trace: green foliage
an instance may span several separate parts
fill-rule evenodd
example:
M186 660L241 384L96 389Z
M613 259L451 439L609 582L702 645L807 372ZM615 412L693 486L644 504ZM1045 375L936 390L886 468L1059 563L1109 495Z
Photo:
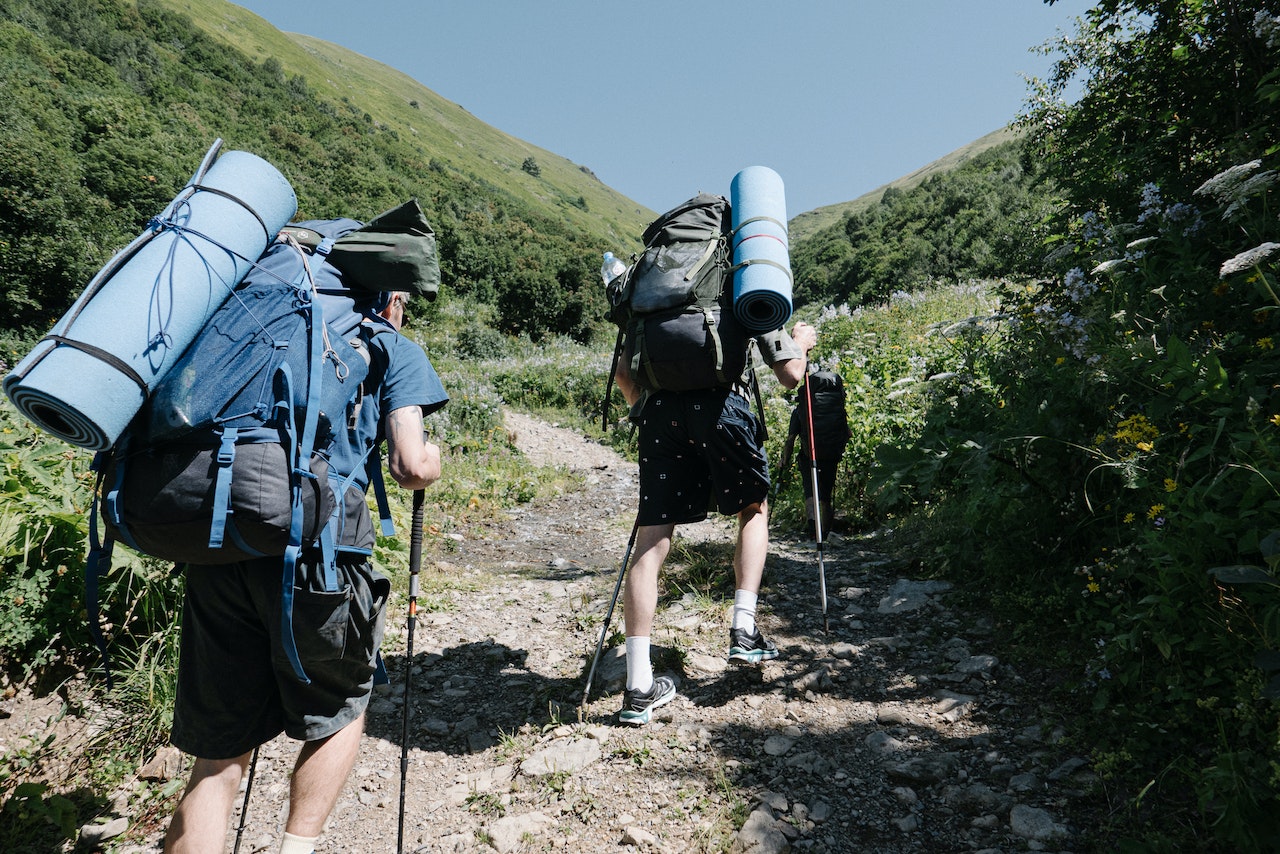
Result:
M77 811L75 803L71 799L50 791L48 785L41 783L27 782L18 784L4 801L0 811L0 831L15 846L8 849L16 853L54 850L54 846L77 837Z
M984 374L994 336L995 287L989 282L970 282L911 292L894 292L885 302L851 309L846 305L826 308L812 321L819 331L819 344L809 356L813 363L841 374L846 388L846 414L851 433L836 483L834 502L840 513L858 528L873 525L901 501L901 493L885 486L895 485L909 467L929 468L948 448L900 450L918 437L928 417L946 420L948 411L969 404L974 397L988 394ZM780 501L775 501L775 517L782 522L803 522L801 474L793 468L780 474ZM775 396L767 407L770 459L780 459L795 394Z
M561 410L571 413L586 422L598 417L604 390L604 382L608 367L602 354L582 348L575 348L567 342L549 345L536 352L525 352L518 357L495 364L489 376L493 387L508 404L527 410Z
M1135 207L1143 184L1155 181L1170 198L1187 198L1205 177L1233 164L1254 158L1274 142L1280 103L1274 96L1276 80L1274 29L1267 29L1276 9L1266 0L1200 0L1182 5L1153 0L1104 0L1082 19L1079 32L1062 36L1044 47L1057 58L1048 80L1038 82L1020 125L1030 131L1035 155L1079 211L1124 211ZM1061 98L1068 87L1082 79L1086 82L1083 96L1069 104Z
M930 178L912 189L886 188L878 205L846 214L840 223L822 230L793 249L792 258L797 284L797 302L859 303L884 300L893 290L914 290L936 280L1026 275L1036 267L1038 238L1044 235L1044 221L1053 209L1054 199L1036 183L1037 169L1022 157L1022 143L1011 140L982 152L953 170Z
M253 151L279 167L297 191L301 217L351 216L366 219L409 197L418 197L439 235L445 290L499 306L503 331L537 338L562 334L588 341L604 307L593 269L602 237L568 225L563 210L579 211L577 191L556 188L565 197L552 208L541 208L463 170L453 168L349 100L326 100L272 56L259 63L154 0L132 6L109 0L4 0L0 5L0 81L7 95L0 107L0 295L9 307L0 329L8 335L10 364L32 337L46 332L106 258L132 239L186 182L212 138L222 136L228 147Z
M60 442L33 433L5 397L0 403L0 618L0 643L7 665L23 664L24 676L56 659L71 635L84 635L83 554L87 528L87 459Z
M1280 491L1280 419L1275 396L1280 298L1275 151L1275 69L1280 56L1280 22L1262 2L1172 4L1115 0L1099 3L1076 36L1058 43L1063 59L1026 118L1037 156L1069 205L1054 221L1041 280L1000 283L997 333L973 363L976 380L965 395L929 402L916 430L878 451L877 498L891 512L915 511L909 539L927 565L964 576L987 593L1027 655L1058 665L1064 674L1062 703L1078 703L1098 764L1133 805L1127 821L1168 850L1270 850L1276 846L1280 716L1273 679L1280 668L1280 601L1274 579ZM1070 106L1052 98L1077 73L1086 77L1085 96Z

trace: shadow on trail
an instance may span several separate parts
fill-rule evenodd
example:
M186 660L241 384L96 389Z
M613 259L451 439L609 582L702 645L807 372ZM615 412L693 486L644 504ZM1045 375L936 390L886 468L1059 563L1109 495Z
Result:
M906 612L884 612L877 605L899 574L853 544L825 555L828 586L828 632L819 605L815 547L780 537L766 570L761 621L783 654L762 666L730 665L700 671L727 653L726 607L733 584L723 544L699 544L680 556L664 591L653 649L655 670L680 677L679 696L646 728L617 724L624 670L617 643L603 652L584 722L608 728L599 761L561 782L552 799L563 816L591 814L600 785L621 785L634 792L660 793L665 814L687 817L732 816L735 830L759 800L818 851L873 851L882 854L926 850L1009 849L1023 844L1011 835L1008 815L1015 804L1060 808L1052 798L1079 798L1086 784L1061 771L1062 753L1008 697L1003 688L1014 672L1004 665L975 675L955 669L962 652L985 652L994 640L967 618L936 601ZM414 654L409 747L459 756L488 753L491 766L520 760L528 745L509 756L504 737L575 722L601 622L581 621L572 649L532 652L488 639ZM404 655L387 658L394 684L371 708L368 733L401 744ZM570 563L523 568L524 576L564 581L588 570ZM530 655L560 654L573 675L549 676L530 669ZM947 717L943 697L949 694L974 700L963 714ZM608 591L591 604L603 617ZM616 577L617 567L593 571L602 579ZM619 612L610 631L614 642L623 623ZM716 626L714 634L699 630L698 618ZM696 603L674 607L691 594Z
M528 651L488 640L468 643L431 652L415 652L410 687L410 747L456 755L479 754L497 744L503 733L513 734L527 724L542 725L562 717L570 720L575 713L567 699L576 691L580 692L582 683L566 678L550 678L527 668ZM375 692L366 726L366 734L400 745L403 733L404 655L385 656L385 661L392 683L387 690Z

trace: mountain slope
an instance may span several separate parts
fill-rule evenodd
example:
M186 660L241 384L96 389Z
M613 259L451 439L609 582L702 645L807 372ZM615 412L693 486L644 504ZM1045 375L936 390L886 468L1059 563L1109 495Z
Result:
M878 203L886 190L891 188L905 190L918 186L931 176L950 171L981 153L1017 137L1017 132L1005 127L992 132L908 174L881 186L850 201L825 206L796 215L789 223L789 236L794 241L803 241L842 219L846 214L867 210Z
M209 35L260 62L276 62L286 77L301 76L320 98L353 105L369 114L378 126L393 131L431 160L433 168L446 167L480 184L493 186L539 211L559 218L571 227L599 237L607 245L635 247L638 236L654 213L601 183L587 167L501 132L396 69L334 44L309 36L282 32L258 16L225 0L156 0L161 6L185 15ZM536 163L537 177L523 167L529 157Z

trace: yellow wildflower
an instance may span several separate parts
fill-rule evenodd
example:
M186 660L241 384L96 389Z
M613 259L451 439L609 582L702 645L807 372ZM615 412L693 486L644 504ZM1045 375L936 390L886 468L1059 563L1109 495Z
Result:
M1137 442L1136 447L1140 450L1146 452L1153 450L1153 444L1149 442Z
M1275 414L1269 419L1273 425L1280 426L1280 414Z
M1129 442L1141 446L1140 442L1150 443L1159 436L1159 430L1141 414L1136 414L1120 421L1114 434L1117 440Z
M1092 593L1096 593L1100 592L1100 585L1095 581L1090 581L1087 586L1088 591Z
M1155 519L1164 509L1164 504L1157 503L1150 507L1147 513L1147 519Z
M1164 478L1164 488L1166 492L1170 493L1174 492L1178 488L1178 484L1174 479L1168 478Z
M1134 522L1136 517L1133 511L1125 514L1122 521L1126 524L1130 524Z
M1269 336L1258 338L1254 345L1260 350L1269 350L1274 349L1274 344L1273 339Z

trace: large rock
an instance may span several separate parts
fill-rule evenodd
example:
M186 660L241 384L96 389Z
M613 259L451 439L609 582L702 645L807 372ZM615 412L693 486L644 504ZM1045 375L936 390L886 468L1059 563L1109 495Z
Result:
M949 582L939 581L915 581L907 579L899 579L881 600L878 609L880 614L897 614L916 610L930 603L933 595L950 590L952 586Z
M504 817L490 824L487 829L492 845L499 853L512 852L521 849L528 839L534 839L547 829L555 825L555 820L541 813L534 812L521 815Z
M547 746L528 757L521 763L520 770L523 775L531 777L540 777L562 772L573 773L599 760L603 754L600 742L592 738L561 738L550 742Z
M788 854L791 849L790 842L780 829L771 809L767 805L762 805L752 812L737 835L730 850L735 854Z

